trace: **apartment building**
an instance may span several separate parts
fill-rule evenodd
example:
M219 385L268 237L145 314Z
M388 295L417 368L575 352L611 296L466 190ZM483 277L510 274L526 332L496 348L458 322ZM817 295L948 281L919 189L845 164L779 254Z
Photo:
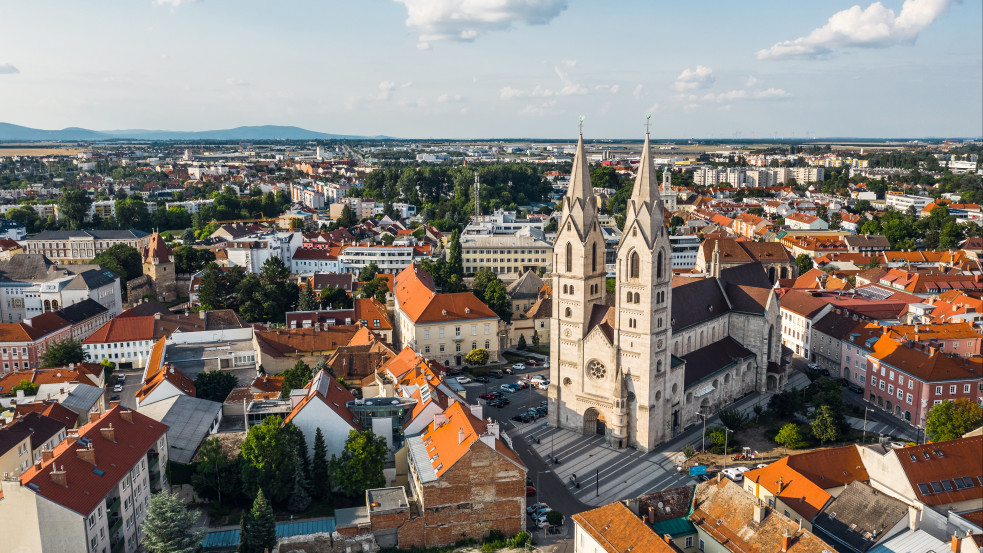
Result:
M491 362L497 362L500 358L499 317L471 292L451 293L436 293L431 276L414 263L395 276L394 287L395 301L394 315L398 349L409 347L427 358L434 359L448 366L462 366L466 355L473 349L483 348L488 351Z
M117 244L124 244L141 251L149 244L150 234L139 230L132 229L128 230L96 230L74 231L45 231L24 240L25 252L29 254L41 254L59 265L85 263Z
M102 416L93 415L86 425L69 433L67 439L51 450L43 451L41 460L18 477L7 476L0 481L5 514L0 519L0 535L4 535L4 548L9 551L51 553L135 552L142 537L141 525L145 519L151 493L168 488L163 468L167 461L166 425L117 404Z
M791 349L796 356L812 361L816 360L812 350L812 335L813 325L832 309L832 305L825 298L812 296L811 294L792 290L781 297L781 321L782 325L781 334L783 345Z
M465 274L473 274L483 267L488 267L501 278L509 280L517 278L527 271L545 271L549 269L553 248L552 242L546 240L541 232L530 233L527 228L512 235L462 235L460 239Z
M381 273L396 274L420 259L432 257L433 249L431 245L407 245L403 246L367 245L356 244L342 247L337 255L340 266L340 271L357 274L365 267L371 264L375 264Z
M229 265L243 267L246 273L261 273L264 262L275 257L281 259L286 267L291 268L294 254L301 246L302 238L301 233L287 232L279 232L277 233L268 233L236 239L225 243L225 247Z
M56 265L43 255L35 254L18 254L7 260L0 260L0 305L0 320L7 322L23 321L49 311L53 311L91 299L104 307L114 315L120 314L122 307L119 277L97 265L81 265L68 268Z
M697 263L697 259L700 247L700 238L696 235L670 235L669 238L672 249L672 253L671 257L673 270L689 270L694 268Z
M785 224L795 230L825 230L829 228L828 223L824 220L809 214L799 213L791 213L785 217Z
M887 193L885 197L886 206L902 212L906 211L910 208L914 208L916 213L920 211L933 200L931 197L894 193Z

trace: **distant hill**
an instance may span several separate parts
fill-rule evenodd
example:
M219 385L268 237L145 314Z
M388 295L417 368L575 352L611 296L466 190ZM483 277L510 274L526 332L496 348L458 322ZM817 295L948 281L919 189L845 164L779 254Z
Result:
M242 126L231 129L200 131L174 131L137 129L98 131L74 127L57 130L42 130L0 122L0 141L94 141L117 140L157 141L216 140L309 140L387 138L383 136L372 137L323 133L292 126L265 125L261 126Z

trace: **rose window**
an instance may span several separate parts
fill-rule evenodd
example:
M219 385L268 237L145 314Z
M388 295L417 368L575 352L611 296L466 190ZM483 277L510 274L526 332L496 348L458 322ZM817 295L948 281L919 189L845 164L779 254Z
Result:
M587 367L587 375L594 379L599 380L604 378L606 374L606 370L604 366L601 362L594 360L589 363Z

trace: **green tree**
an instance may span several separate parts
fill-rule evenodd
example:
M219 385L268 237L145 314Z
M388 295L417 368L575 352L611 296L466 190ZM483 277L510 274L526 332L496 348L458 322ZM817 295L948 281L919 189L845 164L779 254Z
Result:
M786 423L779 431L774 440L778 444L790 449L796 449L803 446L805 443L798 424L794 423Z
M811 424L812 431L815 437L820 439L822 446L827 442L833 442L839 437L839 433L834 414L832 408L828 405L821 405L817 410L814 419Z
M297 452L296 442L299 432L293 424L281 426L282 420L279 416L267 416L261 424L250 427L246 437L241 445L241 454L243 459L242 474L244 486L248 489L247 494L261 487L265 490L271 501L279 504L287 500L293 488L293 473ZM301 433L298 439L304 439Z
M117 200L115 204L115 219L120 229L135 229L148 230L150 227L150 217L148 208L145 202L141 198L133 196L125 199Z
M455 229L452 233L449 246L448 265L447 269L448 273L448 277L458 276L459 278L463 278L464 274L462 250L459 231Z
M483 266L476 272L474 277L472 280L472 290L476 297L481 300L484 301L486 290L491 282L498 279L497 275L487 266Z
M829 229L839 229L841 225L842 221L842 217L841 213L837 211L829 215Z
M41 367L62 367L74 363L80 363L88 360L88 353L83 349L82 345L79 341L68 339L50 345L41 356Z
M297 305L297 311L313 311L317 309L318 303L311 286L305 286L300 289Z
M376 298L380 303L385 304L387 295L389 291L388 283L389 281L383 277L377 277L363 284L359 290L359 295L363 298Z
M205 528L196 528L200 514L196 511L189 511L178 495L163 491L151 496L146 515L142 525L144 536L140 544L152 553L196 553L200 549L205 533Z
M287 506L288 510L296 513L304 511L311 505L311 497L308 491L310 485L305 474L303 464L298 458L294 466L292 491Z
M932 441L945 441L959 438L964 434L983 425L983 408L977 403L965 398L960 398L953 401L945 401L932 407L927 415L925 425L926 435L931 437Z
M315 499L322 500L330 499L331 490L330 479L330 469L327 458L327 449L323 434L319 426L315 433L311 472L311 476L312 494Z
M26 396L35 396L39 388L39 385L34 383L29 380L24 379L10 389L10 393L8 395L12 396L16 396L16 392L23 390Z
M347 292L339 288L328 286L321 290L320 295L320 304L323 309L351 309L353 305L353 301Z
M541 339L541 338L538 333L537 329L534 328L532 336L532 342L534 347L535 347L539 346Z
M385 439L376 435L370 431L351 430L340 458L332 457L332 466L333 480L338 482L344 494L351 498L355 498L363 495L366 489L378 488L386 484L383 470L388 453L388 449Z
M176 247L173 251L176 273L196 273L215 260L215 254L211 250L205 249L197 249L190 245L184 245Z
M282 385L281 399L288 399L290 395L291 390L303 388L310 381L313 376L313 372L310 366L300 359L293 368L285 370L280 374L283 378Z
M230 393L238 384L238 379L233 373L219 370L213 370L211 371L204 371L198 374L195 379L195 387L196 397L216 402L223 403Z
M139 252L134 248L125 244L116 244L98 255L91 260L91 264L97 264L117 275L120 279L121 292L124 300L127 299L126 283L130 280L138 277L143 274L142 258Z
M339 217L337 223L340 227L347 228L352 227L358 224L358 220L354 211L348 204L345 204Z
M216 500L220 503L225 502L231 502L241 494L241 482L238 459L230 458L223 448L220 439L213 437L202 442L197 456L199 460L194 463L194 472L191 478L192 487L199 496Z
M188 228L183 231L182 237L182 243L185 245L189 245L193 244L196 240L195 234L193 228Z
M267 551L272 552L276 546L277 542L275 517L270 502L264 497L263 490L259 489L248 517L244 520L244 532L242 532L242 540L239 551L243 553L263 553Z
M813 262L811 258L806 254L799 254L795 259L796 264L798 268L799 275L804 274L813 268Z
M490 356L489 352L483 348L477 348L472 350L465 356L465 360L471 365L481 366L488 363Z
M377 264L373 262L365 266L360 270L358 278L358 282L368 282L372 280L377 276L379 272L379 268Z
M485 302L501 319L507 323L511 321L512 313L512 304L507 294L506 288L500 280L497 279L489 283L485 291Z
M84 190L77 188L64 188L58 200L59 213L70 229L80 229L88 215L92 200Z
M522 351L527 349L527 343L525 339L524 334L520 334L519 338L517 342L517 346L516 346L518 350Z

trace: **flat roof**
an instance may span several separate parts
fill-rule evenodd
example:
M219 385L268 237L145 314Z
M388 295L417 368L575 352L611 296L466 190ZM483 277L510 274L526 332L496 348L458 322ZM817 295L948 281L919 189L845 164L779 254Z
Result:
M366 490L366 498L370 513L379 513L389 511L396 511L406 509L409 507L407 498L404 487L389 487Z

